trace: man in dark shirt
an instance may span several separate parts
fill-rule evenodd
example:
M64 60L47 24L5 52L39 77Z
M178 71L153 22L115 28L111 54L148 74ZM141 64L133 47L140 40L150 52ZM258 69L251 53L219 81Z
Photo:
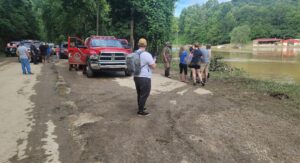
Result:
M33 61L34 64L38 64L37 59L38 55L37 57L38 53L38 51L36 47L35 47L33 43L32 43L30 47L30 51L32 55Z
M45 63L45 59L47 52L47 48L45 44L46 43L42 43L39 47L42 60L43 63Z

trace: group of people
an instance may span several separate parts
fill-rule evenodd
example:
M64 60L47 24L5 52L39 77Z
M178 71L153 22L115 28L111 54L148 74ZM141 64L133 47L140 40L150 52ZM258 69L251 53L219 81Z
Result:
M195 42L194 46L190 47L189 50L189 55L187 55L187 52L184 47L181 47L179 52L180 62L180 67L181 81L187 82L187 68L189 67L191 70L191 77L193 81L193 85L195 85L198 83L202 85L203 86L205 86L205 84L208 80L210 57L211 59L211 46L206 44L206 48L202 48L201 44ZM184 74L183 72L182 70L184 70Z
M193 81L193 85L196 85L198 83L204 86L208 79L209 75L209 66L211 55L211 45L206 45L206 48L202 48L201 44L196 43L191 47L189 49L189 54L185 46L181 47L179 53L180 62L179 66L180 70L180 79L184 82L188 82L187 78L188 70L188 66L191 70L191 76ZM138 43L139 48L137 51L138 55L139 53L140 63L142 66L140 74L134 76L134 80L136 88L137 94L138 111L137 114L144 116L150 114L146 110L145 105L148 97L149 97L151 89L151 84L152 70L156 68L156 58L153 58L151 54L146 51L147 41L143 38L141 38ZM170 71L172 58L171 49L171 43L168 41L162 51L162 61L164 62L165 72L165 77L170 77Z
M33 43L30 45L30 49L28 51L28 49L25 45L24 47L24 42L20 42L20 43L17 48L17 50L16 52L19 57L22 69L22 73L25 74L33 74L31 71L30 60L31 62L31 59L34 64L38 64L39 60L41 60L44 64L47 60L49 63L49 59L51 55L52 51L51 47L49 47L46 43L42 43L39 47L39 51L38 49Z
M39 47L39 52L37 48L34 44L31 44L30 48L31 56L33 60L34 65L35 64L38 64L39 61L38 61L40 57L40 61L41 59L42 63L46 63L47 60L49 63L49 59L53 51L53 50L48 44L44 43L41 43Z
M206 45L206 48L203 48L200 43L195 43L194 45L189 48L189 53L185 45L181 47L180 46L179 54L180 64L179 62L180 76L180 80L183 82L188 82L187 77L188 72L188 68L192 69L191 70L191 78L193 81L193 85L195 85L198 83L204 86L208 79L210 58L211 58L211 45ZM171 49L171 43L167 42L165 46L162 51L162 54L161 54L165 69L165 75L166 77L170 77L170 71L172 58Z

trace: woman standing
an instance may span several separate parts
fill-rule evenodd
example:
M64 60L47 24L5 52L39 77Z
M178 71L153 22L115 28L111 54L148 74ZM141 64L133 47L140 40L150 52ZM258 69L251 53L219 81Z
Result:
M183 46L182 46L179 51L180 62L179 66L180 70L180 80L183 82L187 82L187 67L188 67L187 65L188 53Z
M193 52L193 57L190 64L189 63L189 67L190 67L192 71L193 81L193 85L196 85L197 80L196 78L197 74L200 79L200 85L201 83L203 87L205 84L202 79L200 68L200 63L202 55L203 55L201 49L200 51L200 47L199 43L195 43L195 48Z

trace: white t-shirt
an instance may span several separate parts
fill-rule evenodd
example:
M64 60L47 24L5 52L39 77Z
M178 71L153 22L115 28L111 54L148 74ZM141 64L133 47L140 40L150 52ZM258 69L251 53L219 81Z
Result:
M135 77L140 77L151 78L152 76L152 70L149 65L155 64L155 62L152 56L149 52L145 51L140 54L141 66L141 71L140 75L139 75Z
M22 59L28 59L27 53L25 52L27 52L27 48L25 47L26 46L20 45L17 50L19 54L19 57Z

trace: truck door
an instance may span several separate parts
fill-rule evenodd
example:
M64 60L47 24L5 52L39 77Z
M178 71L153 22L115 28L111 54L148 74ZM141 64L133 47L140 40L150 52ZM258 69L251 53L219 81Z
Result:
M68 47L69 65L86 65L86 61L87 53L86 55L87 48L84 44L84 43L80 38L74 37L69 37L68 40Z

